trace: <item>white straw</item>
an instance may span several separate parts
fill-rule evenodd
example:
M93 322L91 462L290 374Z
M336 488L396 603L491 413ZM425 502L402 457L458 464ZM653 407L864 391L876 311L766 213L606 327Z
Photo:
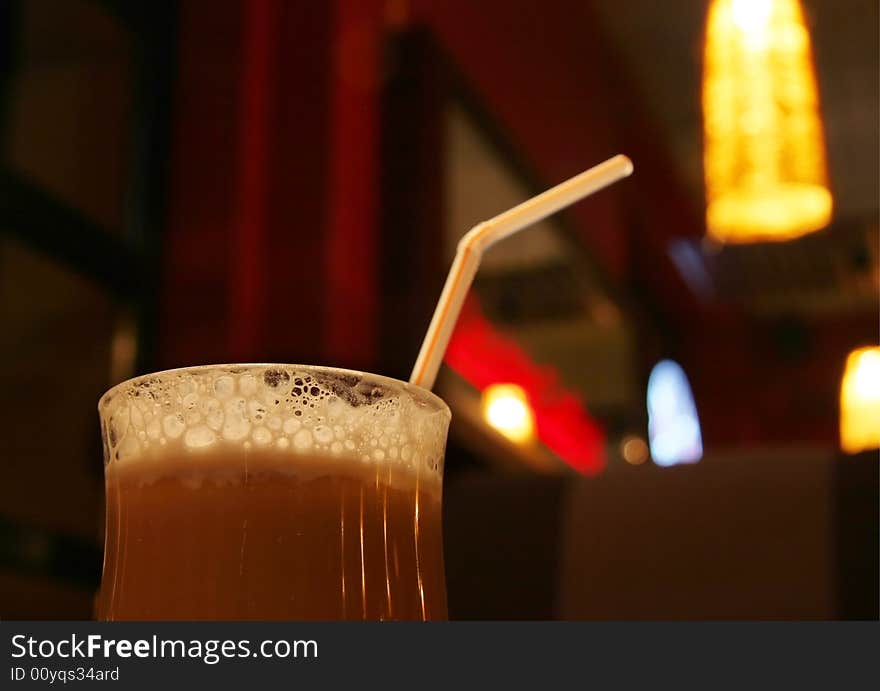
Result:
M455 257L411 375L410 382L428 389L432 388L464 300L479 265L483 252L494 243L519 231L631 174L634 167L629 157L618 155L474 227L459 240Z

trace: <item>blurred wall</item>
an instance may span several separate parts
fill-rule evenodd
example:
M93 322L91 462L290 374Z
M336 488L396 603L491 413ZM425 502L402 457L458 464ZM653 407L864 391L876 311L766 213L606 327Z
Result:
M559 611L563 618L590 619L828 619L836 617L834 464L843 462L832 455L807 449L778 448L708 456L696 465L661 468L656 466L626 467L571 484L563 517L564 542Z
M848 493L837 493L837 468L850 460L807 448L742 452L707 457L696 465L669 468L617 466L596 477L502 476L470 473L447 483L445 498L445 533L451 617L460 618L613 620L794 619L876 618L876 560L876 534L864 520L872 511L876 515L876 496L851 484ZM855 510L841 512L840 499L856 505ZM861 464L860 475L871 469L870 462Z
M0 236L0 408L5 429L0 438L0 551L0 618L89 618L93 589L100 563L99 539L102 529L102 465L96 402L111 383L111 356L117 327L127 313L100 285L5 235ZM4 84L8 89L4 149L6 169L44 188L47 193L116 238L122 235L129 142L131 57L126 32L94 2L31 0L15 4L19 11L13 31L15 71Z

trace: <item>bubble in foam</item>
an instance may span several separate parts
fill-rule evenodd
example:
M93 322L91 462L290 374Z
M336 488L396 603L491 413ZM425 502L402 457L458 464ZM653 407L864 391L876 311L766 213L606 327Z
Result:
M330 443L333 439L333 433L331 429L324 425L317 425L313 431L315 440L321 444L325 444Z
M266 407L260 402L255 400L248 401L248 411L252 422L257 425L262 424L267 413Z
M266 387L278 396L284 396L291 389L291 377L285 370L278 368L269 368L263 374L263 381Z
M281 406L284 399L267 387L262 393L260 399L265 405L268 410L273 411L278 410Z
M311 448L313 441L311 432L306 428L301 429L294 435L293 440L294 447L300 450L305 450Z
M288 449L290 442L286 437L281 437L276 441L276 446L280 449Z
M168 414L163 418L162 427L165 434L169 439L177 439L184 432L186 425L182 414L178 413L174 414Z
M331 452L337 455L341 453L343 449L343 444L338 441L334 441L330 446Z
M188 429L185 435L184 440L185 445L190 448L203 448L212 445L216 440L216 436L215 432L205 425L199 425L192 428Z
M242 397L235 397L228 400L224 403L224 410L227 415L237 415L241 417L245 417L247 410L247 401Z
M178 384L177 389L177 393L180 399L183 400L192 393L194 393L196 388L195 383L188 375L187 378L182 379Z
M252 438L255 444L262 446L268 445L272 441L273 437L272 433L265 427L257 427L252 434Z
M182 403L183 407L187 409L191 409L195 408L199 400L197 393L193 392L188 394L183 398Z
M130 430L121 441L117 450L117 459L124 460L137 455L140 450L140 445L134 434L133 435Z
M401 412L396 405L392 409L383 411L383 416L385 419L387 428L396 429L400 427L401 416Z
M162 431L160 422L158 418L154 417L146 424L146 433L148 437L153 440L157 440L161 435Z
M206 416L212 412L218 410L222 410L222 403L217 399L210 396L204 396L199 399L198 406L200 412Z
M239 415L232 414L226 416L222 428L222 434L223 438L229 441L237 441L246 437L250 431L251 427L250 422Z
M249 421L246 416L246 402L244 398L238 397L228 399L224 405L224 420L222 428L222 435L224 439L231 441L236 441L244 438L250 432L251 426Z
M400 454L402 459L405 461L409 461L412 457L413 451L412 447L409 445L405 445L401 450Z
M143 430L144 428L144 423L143 414L141 410L136 406L131 406L130 412L131 424L136 428L134 429Z
M123 437L130 423L130 417L129 408L126 406L116 411L112 416L110 420L109 427L110 441L113 446Z
M375 449L372 455L375 460L380 461L384 460L385 458L385 451L381 449Z
M266 426L270 429L274 431L281 429L282 423L281 418L276 415L272 415L267 418L266 422Z
M283 432L289 435L293 434L302 427L302 423L297 418L291 417L284 421L283 426Z
M238 387L241 394L246 397L253 396L257 391L258 384L256 379L251 374L242 374L239 378Z
M213 430L218 432L221 428L223 423L224 417L223 409L219 400L210 397L203 402L202 407L205 417L205 423Z
M185 421L188 426L193 426L197 424L201 421L202 417L201 413L197 409L193 408L193 409L187 411L185 415Z
M235 390L235 383L232 377L228 375L223 375L214 380L213 386L215 394L218 398L223 399L232 396Z
M338 398L332 398L327 406L327 414L330 419L338 419L345 411L346 406L344 402Z

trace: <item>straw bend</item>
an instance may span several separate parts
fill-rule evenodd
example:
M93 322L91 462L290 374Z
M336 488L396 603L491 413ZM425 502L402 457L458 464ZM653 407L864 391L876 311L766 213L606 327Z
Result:
M457 252L411 375L410 382L430 389L433 385L455 323L484 251L493 244L631 174L633 167L631 160L623 155L618 155L494 217L475 226L462 237L457 246Z

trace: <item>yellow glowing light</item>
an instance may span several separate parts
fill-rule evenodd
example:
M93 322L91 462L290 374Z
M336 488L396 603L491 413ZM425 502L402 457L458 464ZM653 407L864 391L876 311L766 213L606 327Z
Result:
M482 393L482 407L483 415L487 423L510 440L519 443L523 443L533 439L535 432L534 416L525 392L521 387L511 384L497 384L487 387Z
M840 436L842 449L848 453L855 453L880 447L880 347L864 347L854 351L848 356L840 392Z
M707 20L702 97L704 121L704 168L707 203L706 221L709 234L718 241L732 243L791 239L823 228L831 221L832 197L828 187L823 133L810 41L799 0L713 0Z
M626 462L632 465L640 465L645 463L649 457L649 448L644 438L632 435L622 438L620 445L620 452Z
M735 25L742 31L749 33L760 33L765 31L769 23L772 6L772 0L732 0L731 7L731 12Z

